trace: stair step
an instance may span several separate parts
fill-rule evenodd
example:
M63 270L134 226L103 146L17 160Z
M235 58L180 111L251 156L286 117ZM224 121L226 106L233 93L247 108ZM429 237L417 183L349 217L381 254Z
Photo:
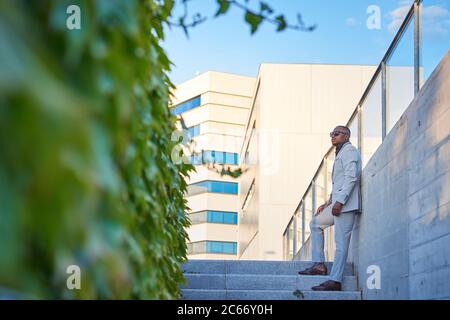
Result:
M313 262L303 261L268 261L222 260L188 260L182 267L184 273L189 274L259 274L282 275L297 275L299 270L303 270L313 265ZM347 263L344 270L344 275L349 276L353 275L353 268L351 263ZM331 270L332 262L328 262L326 263L329 273Z
M361 292L357 291L342 291L338 292L334 291L323 292L309 291L302 291L298 296L294 295L294 291L288 290L216 290L194 289L182 289L181 291L183 300L361 300Z
M291 290L293 291L297 289L302 290L309 290L314 286L318 285L329 279L327 276L311 276L289 275L275 275L231 274L223 275L217 274L185 274L188 283L180 288L185 289L210 289L233 290ZM343 291L353 291L357 290L357 278L354 276L345 276L343 280Z

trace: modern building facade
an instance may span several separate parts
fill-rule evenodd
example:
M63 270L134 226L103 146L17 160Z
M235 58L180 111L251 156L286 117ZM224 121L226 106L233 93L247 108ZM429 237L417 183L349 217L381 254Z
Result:
M248 260L280 260L284 259L283 246L283 233L299 201L315 173L318 164L330 146L329 133L336 125L346 123L373 75L376 68L374 66L348 65L290 64L261 64L259 71L248 117L240 155L242 168L248 171L242 176L239 200L239 259ZM306 221L304 228L309 228L309 221Z
M207 167L203 163L215 163L220 166L224 165L232 170L236 169L239 162L238 155L242 142L245 125L249 110L255 82L254 78L226 73L214 72L207 72L177 86L172 101L172 113L181 116L193 141L191 148L191 161L197 171L191 173L188 181L187 206L191 209L187 212L193 225L187 230L189 235L188 250L188 259L238 259L238 204L239 180L228 176L222 176L217 172Z

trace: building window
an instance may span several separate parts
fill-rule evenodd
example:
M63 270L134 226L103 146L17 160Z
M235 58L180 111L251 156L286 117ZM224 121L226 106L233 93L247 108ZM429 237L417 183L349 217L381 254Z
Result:
M220 193L231 194L238 195L238 183L229 182L221 181L214 181L208 180L188 185L188 196L204 193Z
M208 253L225 254L237 254L237 242L211 241L199 241L201 242L188 243L187 246L189 255L196 254Z
M191 138L195 137L199 135L200 135L200 124L194 126L193 127L187 128L187 130Z
M230 165L238 165L238 153L232 153L217 151L202 151L202 153L198 153L191 156L191 163L194 165L199 165L205 163L227 164Z
M191 213L189 215L192 224L209 223L215 223L224 224L237 225L238 221L238 215L236 212L216 211L209 210L207 211L203 211Z
M172 114L174 115L178 115L184 112L188 111L201 105L201 96L198 96L193 98L175 106L171 109Z

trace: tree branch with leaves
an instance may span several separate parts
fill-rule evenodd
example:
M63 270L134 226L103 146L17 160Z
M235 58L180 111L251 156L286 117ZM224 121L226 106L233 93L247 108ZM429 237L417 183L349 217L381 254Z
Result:
M306 25L304 22L301 14L297 12L297 19L296 23L292 23L288 22L284 14L279 14L267 3L259 0L259 10L252 9L249 5L251 1L247 0L240 1L236 0L216 0L218 8L215 14L212 18L218 18L218 17L226 14L232 7L236 7L244 12L244 18L246 23L250 25L250 30L251 34L255 33L263 22L274 24L277 32L283 31L287 29L310 32L316 29L317 25ZM168 21L169 26L181 27L185 33L188 38L189 36L189 30L206 21L210 18L204 16L198 12L192 15L190 22L189 19L189 3L193 0L181 0L181 4L183 5L183 14L175 21Z

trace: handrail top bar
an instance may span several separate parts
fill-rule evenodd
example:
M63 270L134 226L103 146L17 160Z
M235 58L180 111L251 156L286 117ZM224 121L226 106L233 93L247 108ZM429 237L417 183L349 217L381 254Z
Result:
M353 112L349 120L346 125L348 126L353 121L363 105L367 97L373 88L376 81L381 72L383 67L388 61L401 39L412 18L415 12L415 5L423 2L423 0L414 0L403 22L382 59L373 75L360 100ZM321 162L306 189L299 203L294 211L294 216L300 208L302 204L303 200L306 196L314 181L317 177L324 163L326 158L330 155L334 147L330 147L323 157Z

